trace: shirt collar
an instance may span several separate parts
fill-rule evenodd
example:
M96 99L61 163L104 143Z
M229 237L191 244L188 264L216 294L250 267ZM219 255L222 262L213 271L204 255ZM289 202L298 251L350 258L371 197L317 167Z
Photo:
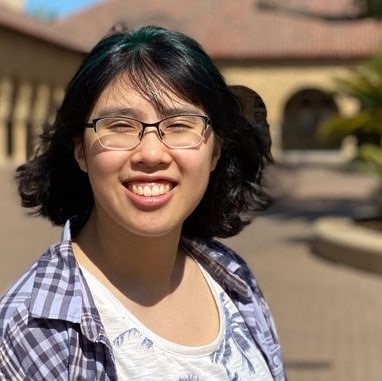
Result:
M70 221L67 221L63 229L60 243L52 246L45 252L38 262L30 306L30 312L33 317L39 318L56 319L68 321L75 323L80 323L83 316L94 316L95 305L89 290L83 285L81 272L76 262L72 248L71 238ZM189 253L197 258L217 280L221 284L226 286L243 297L248 297L248 286L241 275L241 264L230 250L218 241L210 240L209 241L190 239L182 237L181 246ZM100 333L95 330L89 336L96 337Z
M42 256L38 261L32 294L30 308L30 312L33 317L42 318L67 320L76 323L81 322L81 315L83 304L81 275L74 256L71 243L70 226L69 220L65 225L60 243L51 246Z
M219 242L214 240L206 240L190 239L182 237L181 242L181 246L189 253L194 256L205 266L210 270L209 273L221 284L228 286L229 289L234 291L244 297L249 297L249 291L248 286L241 273L243 268L237 256L228 248Z
M70 219L65 223L61 238L61 242L50 247L43 255L38 262L36 272L29 310L31 315L36 318L55 319L80 324L82 332L87 338L94 342L100 341L110 346L91 293L78 265L73 252L70 225Z

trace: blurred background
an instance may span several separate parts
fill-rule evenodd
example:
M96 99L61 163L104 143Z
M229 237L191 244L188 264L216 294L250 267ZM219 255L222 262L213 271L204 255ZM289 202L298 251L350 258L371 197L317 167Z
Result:
M274 165L267 170L267 185L275 200L274 205L241 233L226 242L247 259L258 278L275 317L290 381L380 381L382 370L382 318L382 236L382 194L381 190L382 168L382 2L378 0L229 0L100 0L76 1L0 0L0 238L2 245L0 268L0 294L50 245L59 239L60 229L38 218L32 218L20 207L14 177L15 168L33 154L35 143L44 123L51 122L63 96L64 88L86 53L114 25L122 23L132 28L149 24L163 26L186 33L199 41L218 66L229 84L247 86L260 94L267 108L267 117L273 142ZM249 119L264 117L264 110L252 99L248 99Z

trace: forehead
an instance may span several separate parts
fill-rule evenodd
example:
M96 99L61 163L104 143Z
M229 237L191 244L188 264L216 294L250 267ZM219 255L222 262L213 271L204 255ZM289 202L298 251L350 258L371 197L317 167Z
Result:
M202 112L202 108L181 97L171 90L169 86L154 84L146 89L139 87L131 81L127 75L120 75L112 80L103 90L97 100L92 111L92 117L98 117L107 114L121 114L121 110L128 110L134 113L136 117L143 115L149 111L153 110L159 115L164 116L171 115L175 113Z

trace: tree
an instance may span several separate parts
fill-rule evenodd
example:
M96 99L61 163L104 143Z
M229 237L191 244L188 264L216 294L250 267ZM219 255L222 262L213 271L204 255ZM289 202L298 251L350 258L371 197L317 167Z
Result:
M341 140L345 137L351 135L356 136L359 145L358 156L381 181L380 195L377 205L382 216L382 47L373 57L366 62L351 70L349 77L337 81L338 88L336 93L355 98L359 104L359 111L351 117L335 116L326 121L319 129L319 135L322 139ZM317 12L306 7L284 4L283 0L257 0L257 7L271 11L281 12L328 21L360 21L367 18L371 18L380 21L382 17L382 0L353 0L349 5L349 11L338 14Z
M340 140L349 135L356 136L359 148L358 153L358 157L366 166L366 168L379 177L382 186L382 76L382 48L369 60L350 71L348 78L339 80L337 93L356 99L359 104L359 111L354 115L349 117L338 115L329 119L322 124L319 129L319 136L323 139ZM382 187L378 202L382 212Z
M360 15L364 15L364 17L366 17L380 19L382 18L382 4L381 0L353 0L353 1L355 5L359 9Z
M370 143L378 145L381 143L382 131L382 48L370 59L364 63L350 70L349 78L338 79L337 82L338 89L335 93L356 99L359 104L359 111L355 115L348 117L338 115L327 120L319 129L319 135L321 139L342 140L345 136L352 135L356 136L359 144Z

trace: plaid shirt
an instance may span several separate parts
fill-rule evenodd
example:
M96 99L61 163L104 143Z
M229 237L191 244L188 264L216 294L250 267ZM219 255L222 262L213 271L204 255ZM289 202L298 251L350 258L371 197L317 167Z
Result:
M66 223L61 243L51 246L41 257L0 300L0 380L25 381L98 380L113 381L117 380L116 371L111 347L89 289L76 262L72 249L69 223ZM275 381L282 381L286 379L273 323L267 306L256 281L244 261L232 251L217 241L198 241L182 238L181 243L182 247L197 259L230 296L242 315L256 343L264 355Z

